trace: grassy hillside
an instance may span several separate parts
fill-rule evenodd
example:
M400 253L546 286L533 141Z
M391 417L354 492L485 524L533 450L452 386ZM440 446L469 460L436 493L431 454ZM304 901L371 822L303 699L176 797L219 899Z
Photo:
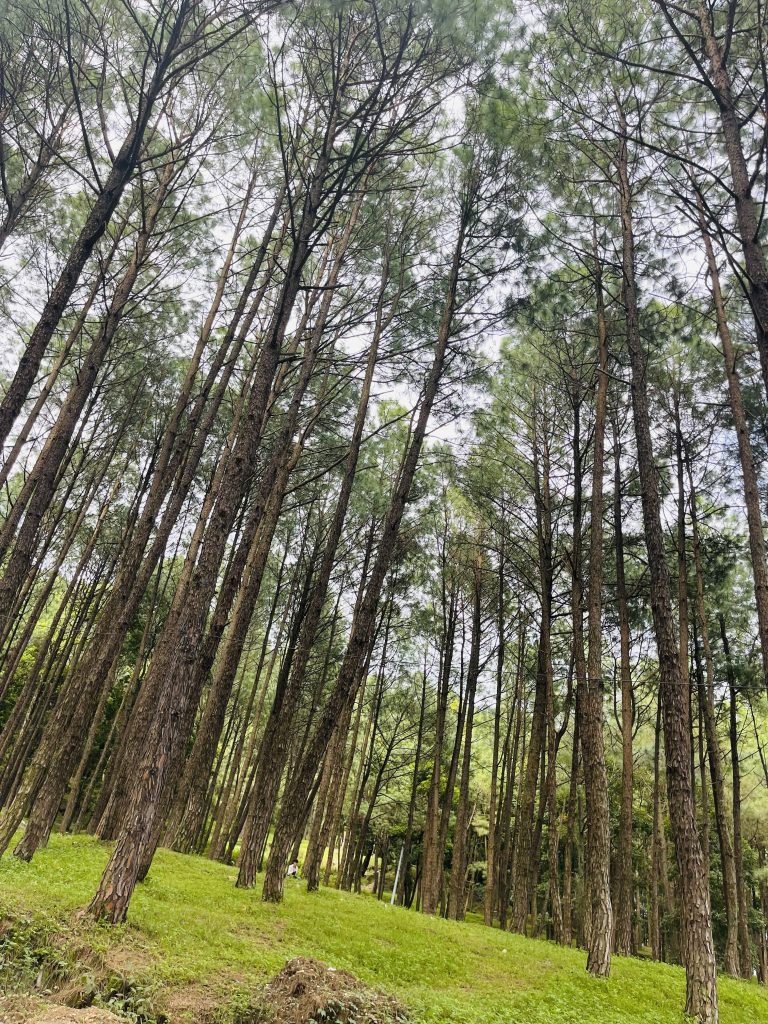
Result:
M681 1024L685 977L680 969L633 959L616 959L610 981L601 983L586 976L583 953L473 925L431 919L359 896L325 890L309 896L301 883L288 881L285 902L278 907L261 903L258 890L246 892L234 889L235 870L203 859L159 851L147 881L136 889L127 927L109 928L76 918L72 912L88 903L109 849L91 838L55 836L30 865L6 856L0 863L0 912L7 921L31 920L66 935L69 948L95 949L115 969L142 980L173 1021L200 1020L217 1004L243 1002L292 956L312 956L354 973L367 984L394 994L409 1008L413 1021L479 1024L619 1024ZM757 985L721 980L722 1024L757 1024L768 1019L768 994Z

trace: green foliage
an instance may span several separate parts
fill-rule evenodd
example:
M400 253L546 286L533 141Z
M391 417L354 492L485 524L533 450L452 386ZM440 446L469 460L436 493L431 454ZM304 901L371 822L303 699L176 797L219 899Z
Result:
M0 935L0 990L3 994L33 989L40 992L46 992L57 987L68 975L72 966L61 949L51 942L51 930L40 919L22 916L9 921L4 921Z

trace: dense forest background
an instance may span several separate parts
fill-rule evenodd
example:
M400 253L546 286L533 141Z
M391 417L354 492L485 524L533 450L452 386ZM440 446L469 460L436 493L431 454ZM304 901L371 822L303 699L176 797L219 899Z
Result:
M0 25L0 439L0 848L29 860L55 830L92 832L115 846L89 911L118 923L160 845L238 864L238 884L280 901L287 865L297 858L308 885L363 889L426 914L481 914L487 924L585 947L590 972L606 976L613 955L643 954L686 965L687 1011L701 1021L717 1021L716 969L768 984L768 570L764 534L768 478L768 273L764 224L768 135L768 22L760 0L520 3L497 0L140 0L7 0Z

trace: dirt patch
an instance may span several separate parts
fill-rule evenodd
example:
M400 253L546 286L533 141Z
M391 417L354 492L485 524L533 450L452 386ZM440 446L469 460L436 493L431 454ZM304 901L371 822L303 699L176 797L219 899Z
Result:
M0 1024L124 1024L117 1016L103 1009L93 1007L76 1009L58 1005L32 997L14 996L0 999Z
M287 962L284 968L269 982L264 991L262 1002L267 1015L265 1019L280 1024L308 1024L321 1020L327 1024L398 1024L407 1021L407 1015L403 1007L392 997L368 988L350 973L309 958L296 958Z
M119 945L109 947L103 954L103 964L106 969L122 974L140 976L148 972L157 959L146 946L139 941L124 937Z
M173 1024L186 1024L191 1021L198 1024L216 1020L217 1013L221 1010L223 1000L221 994L203 985L192 985L161 995L159 1004L164 1016Z

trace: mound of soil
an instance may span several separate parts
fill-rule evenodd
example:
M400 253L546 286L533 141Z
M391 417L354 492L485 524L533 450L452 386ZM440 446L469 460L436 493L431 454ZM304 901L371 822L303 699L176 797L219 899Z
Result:
M372 1024L402 1024L407 1021L407 1015L403 1007L392 997L368 988L350 973L309 958L296 958L287 962L285 966L266 986L263 1002L271 1020L278 1024Z

